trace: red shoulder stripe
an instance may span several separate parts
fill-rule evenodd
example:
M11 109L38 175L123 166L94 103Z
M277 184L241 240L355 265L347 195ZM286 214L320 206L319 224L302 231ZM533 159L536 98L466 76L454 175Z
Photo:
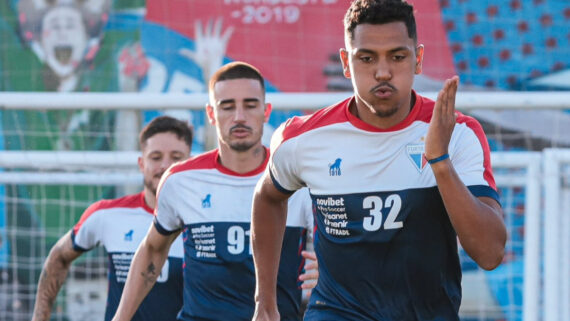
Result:
M457 123L464 124L474 132L480 143L483 150L484 158L484 164L483 162L484 170L483 177L492 188L496 191L497 189L492 170L490 158L490 148L485 134L479 122L474 118L463 114L457 111Z
M141 193L130 195L115 199L103 200L98 201L89 206L83 213L80 219L73 229L73 233L76 234L81 227L88 218L92 216L96 212L102 210L113 208L136 208L141 207L145 209L149 214L153 214L153 210L147 205L144 199L144 192Z

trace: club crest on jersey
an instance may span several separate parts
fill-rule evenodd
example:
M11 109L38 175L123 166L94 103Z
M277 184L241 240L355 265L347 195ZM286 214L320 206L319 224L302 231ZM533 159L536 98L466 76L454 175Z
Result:
M418 171L421 173L425 167L427 163L427 159L425 157L425 146L424 142L419 144L410 144L406 145L406 152L408 157L412 162Z
M210 208L211 206L211 194L207 194L205 198L203 199L202 200L202 208Z
M341 164L342 160L341 158L337 158L333 163L328 164L329 168L329 175L332 176L340 176L341 174Z
M132 241L132 239L134 231L132 228L131 230L130 230L126 233L124 235L124 240L127 241Z

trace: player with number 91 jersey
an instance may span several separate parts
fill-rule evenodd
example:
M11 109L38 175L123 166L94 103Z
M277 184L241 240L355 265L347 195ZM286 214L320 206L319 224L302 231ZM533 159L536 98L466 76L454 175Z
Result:
M255 274L250 244L250 228L252 199L255 187L266 167L269 157L257 169L245 174L236 173L221 165L217 149L173 166L163 177L159 186L155 225L160 233L166 235L183 229L184 255L184 306L179 318L183 320L251 320L254 312ZM301 289L298 277L303 271L304 261L300 252L305 249L307 233L313 229L312 203L308 191L304 188L289 199L287 223L280 262L277 287L278 305L282 320L299 320L301 300Z

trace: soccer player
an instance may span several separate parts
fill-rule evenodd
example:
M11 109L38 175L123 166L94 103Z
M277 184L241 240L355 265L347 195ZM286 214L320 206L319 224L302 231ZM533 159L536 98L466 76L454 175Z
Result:
M499 265L504 255L506 232L491 167L488 143L479 122L455 110L455 97L459 79L455 77L446 80L435 102L412 91L414 75L421 72L424 49L417 41L413 7L402 0L354 0L345 15L345 48L340 50L344 75L352 81L355 96L308 116L289 119L273 136L268 170L255 192L252 217L252 240L257 279L255 320L279 320L275 297L278 256L286 213L284 205L290 194L302 187L308 187L316 210L315 250L319 264L319 278L308 305L304 320L457 320L461 297L461 273L457 250L457 236L468 254L483 268L489 270Z
M162 179L159 187L155 221L135 255L115 320L128 320L148 291L152 288L171 242L184 230L184 304L178 320L251 320L254 310L255 273L250 244L251 203L255 186L265 169L269 158L269 150L261 144L263 125L270 117L271 105L265 102L264 79L257 69L247 63L235 62L221 67L211 78L209 84L209 103L206 108L209 122L216 127L218 138L218 148L171 167ZM307 231L312 228L312 205L307 190L302 190L292 196L288 204L288 217L283 222L284 233L277 284L277 304L283 320L295 320L299 318L301 300L300 275L304 259L300 252L305 246Z
M167 116L160 116L148 123L140 133L139 139L142 155L138 159L138 166L144 177L144 190L140 193L110 200L101 200L87 208L77 224L54 245L47 258L40 277L33 317L33 321L49 320L52 306L57 294L67 275L71 263L85 252L90 250L99 244L103 245L109 256L109 272L108 293L105 320L110 320L117 309L128 271L132 256L151 225L154 216L153 212L156 202L156 191L160 178L170 165L188 158L190 153L192 141L192 132L187 123ZM158 283L134 315L133 320L174 320L182 305L182 261L183 253L182 240L178 237L167 254L168 258L167 262L159 273Z

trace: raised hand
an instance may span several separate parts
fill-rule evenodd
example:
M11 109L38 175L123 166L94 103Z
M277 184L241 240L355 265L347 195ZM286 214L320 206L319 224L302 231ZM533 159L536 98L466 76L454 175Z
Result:
M222 66L228 43L231 36L234 30L235 29L231 26L222 32L223 17L220 17L216 19L210 19L205 26L204 31L201 22L198 20L195 21L195 51L185 48L179 49L179 54L192 60L201 67L205 81L207 82L210 77L218 68Z
M456 120L455 107L455 100L459 79L457 75L449 79L446 80L442 89L438 94L435 104L427 135L425 143L425 156L429 161L448 153L448 147L455 124Z

